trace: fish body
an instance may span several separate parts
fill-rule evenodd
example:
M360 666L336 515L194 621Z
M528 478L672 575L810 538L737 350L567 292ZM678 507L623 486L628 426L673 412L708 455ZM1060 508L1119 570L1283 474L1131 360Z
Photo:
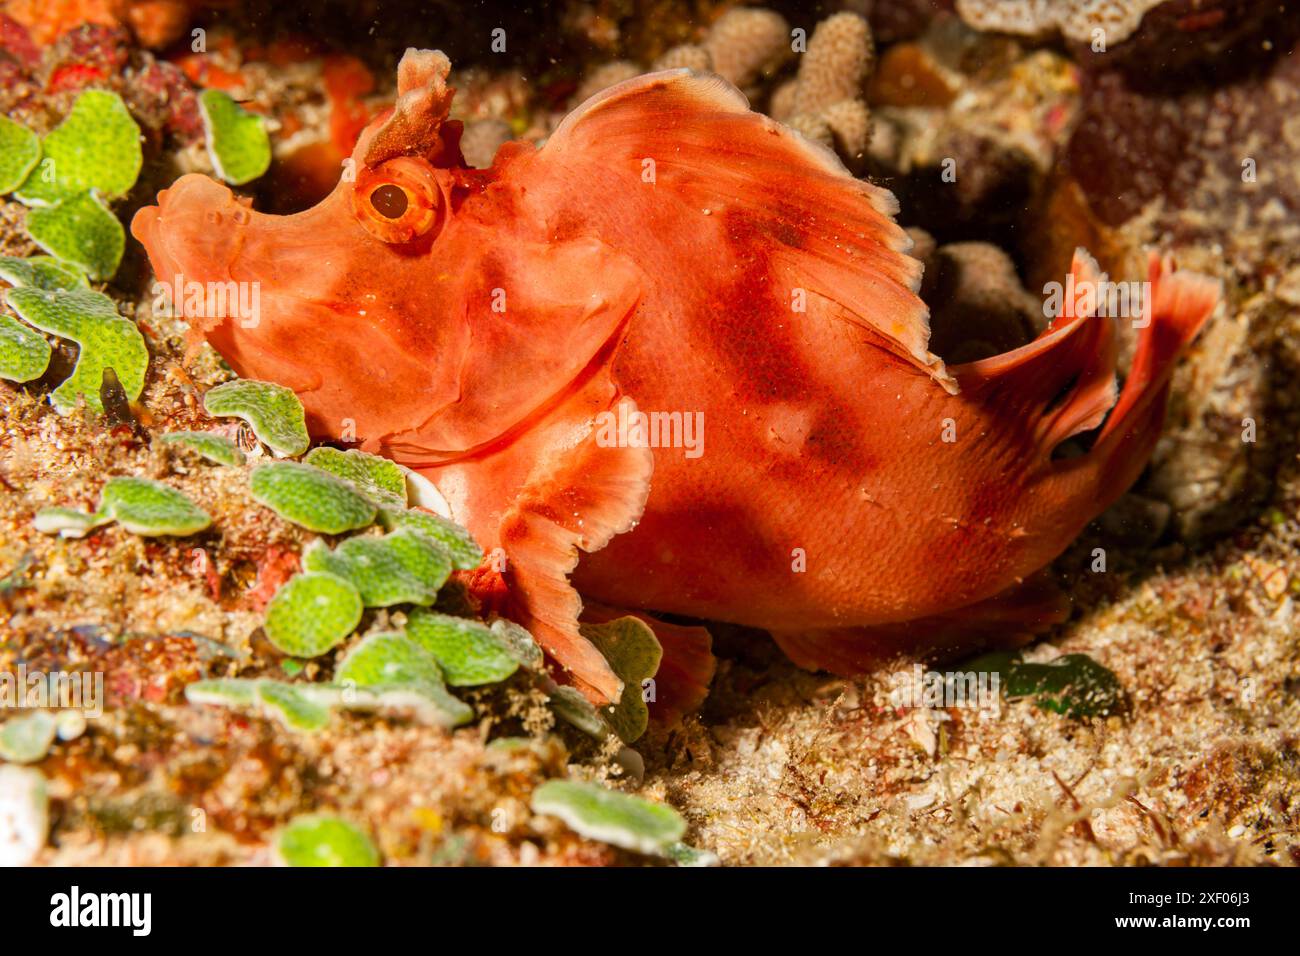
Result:
M503 555L504 611L528 624L565 676L597 703L618 698L622 683L577 629L584 602L765 627L799 664L853 674L900 652L921 653L997 643L1060 619L1066 605L1038 572L1138 476L1160 431L1172 363L1215 307L1218 286L1153 257L1145 321L1132 371L1117 401L1114 324L1077 297L1035 342L1007 354L950 368L928 350L927 310L916 294L920 277L888 192L852 178L830 154L756 112L722 79L679 71L640 77L598 95L570 115L541 148L507 143L488 170L467 169L459 157L442 54L410 51L401 64L397 107L362 134L353 170L319 206L290 217L261 216L206 177L185 176L133 221L159 277L259 283L263 317L254 324L224 314L190 318L241 376L282 382L300 394L317 438L351 439L428 475L487 552ZM684 705L699 701L712 663L693 628L659 629ZM1101 427L1089 452L1070 459L1052 455L1068 438ZM1082 251L1072 267L1077 288L1102 278Z

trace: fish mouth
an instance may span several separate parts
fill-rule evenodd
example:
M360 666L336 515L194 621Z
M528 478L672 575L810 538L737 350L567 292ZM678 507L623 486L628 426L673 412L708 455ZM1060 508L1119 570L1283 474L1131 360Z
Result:
M244 245L244 234L252 215L247 202L237 199L231 190L202 175L188 174L158 194L157 205L143 207L133 216L131 234L145 246L158 283L170 292L173 304L182 300L184 283L235 282L232 269ZM201 320L196 324L205 331L236 315L204 315L192 317Z
M131 232L145 247L156 278L152 293L163 301L167 314L180 319L208 340L241 376L274 379L302 394L321 386L320 372L275 348L276 335L288 332L279 321L265 321L266 316L281 313L303 317L322 313L329 307L295 298L277 290L274 282L264 291L263 274L274 256L255 242L256 214L247 201L205 175L189 174L158 194L156 205L143 207L132 217Z

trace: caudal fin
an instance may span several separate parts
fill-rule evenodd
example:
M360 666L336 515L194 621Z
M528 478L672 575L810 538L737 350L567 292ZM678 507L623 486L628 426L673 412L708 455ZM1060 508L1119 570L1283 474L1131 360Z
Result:
M1149 260L1149 283L1140 297L1126 296L1130 313L1134 303L1142 308L1136 324L1141 330L1132 366L1122 391L1116 399L1116 319L1096 313L1102 311L1104 280L1092 258L1081 249L1076 252L1058 318L1034 341L1014 351L949 369L964 393L977 402L999 405L1007 421L1029 422L1028 450L1058 486L1064 499L1080 497L1080 506L1074 513L1094 516L1121 495L1141 473L1161 430L1169 382L1177 357L1209 318L1220 297L1220 282L1198 274L1175 270L1171 261L1152 254ZM1053 453L1065 439L1103 426L1091 450L1081 457L1053 461Z
M1154 402L1155 393L1168 382L1176 358L1198 333L1217 305L1222 289L1220 281L1197 273L1175 270L1171 257L1162 259L1154 252L1149 255L1148 276L1149 292L1143 303L1142 327L1132 367L1124 388L1099 438L1100 444L1126 429L1141 414L1144 407Z
M1099 513L1127 490L1143 470L1162 429L1170 381L1178 356L1190 344L1216 308L1222 293L1221 281L1197 273L1176 270L1171 258L1149 255L1148 292L1144 298L1140 333L1132 366L1123 389L1091 450L1085 456L1060 463L1063 479L1081 486L1076 490L1095 503L1094 513Z
M1095 317L1096 297L1089 290L1099 288L1103 278L1094 259L1080 248L1075 253L1058 316L1037 339L1018 349L949 369L964 393L981 403L996 404L1003 410L1006 420L1032 423L1030 443L1046 462L1057 445L1072 436L1099 426L1116 400L1115 369L1117 346L1113 320Z

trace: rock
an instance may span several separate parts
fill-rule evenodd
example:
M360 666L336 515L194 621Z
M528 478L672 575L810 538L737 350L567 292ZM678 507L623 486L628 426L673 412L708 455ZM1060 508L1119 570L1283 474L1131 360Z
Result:
M1045 324L1041 300L1024 289L1009 256L997 246L980 242L962 242L939 247L923 279L922 296L931 309L931 349L949 364L966 362L1011 350L1030 341Z
M773 11L759 8L737 8L727 11L711 28L704 42L714 71L741 89L747 88L763 75L774 71L792 55L789 25L781 15Z
M460 144L464 158L471 167L480 168L490 167L499 147L513 138L513 132L509 124L505 120L490 118L467 123Z
M28 866L45 845L49 826L46 784L43 775L35 769L4 764L0 768L0 867Z

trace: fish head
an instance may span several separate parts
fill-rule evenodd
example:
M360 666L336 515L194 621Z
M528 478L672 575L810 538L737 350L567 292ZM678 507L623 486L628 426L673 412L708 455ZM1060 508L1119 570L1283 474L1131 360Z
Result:
M277 382L293 389L303 401L312 433L321 437L367 440L409 431L458 397L456 370L469 344L463 302L452 288L456 267L443 245L452 217L450 197L460 168L459 123L443 123L452 93L445 86L447 63L443 54L424 51L414 72L405 58L399 76L399 104L365 129L334 190L316 206L288 217L261 213L227 187L204 175L184 175L134 216L131 232L145 245L157 279L156 298L205 337L241 377Z

